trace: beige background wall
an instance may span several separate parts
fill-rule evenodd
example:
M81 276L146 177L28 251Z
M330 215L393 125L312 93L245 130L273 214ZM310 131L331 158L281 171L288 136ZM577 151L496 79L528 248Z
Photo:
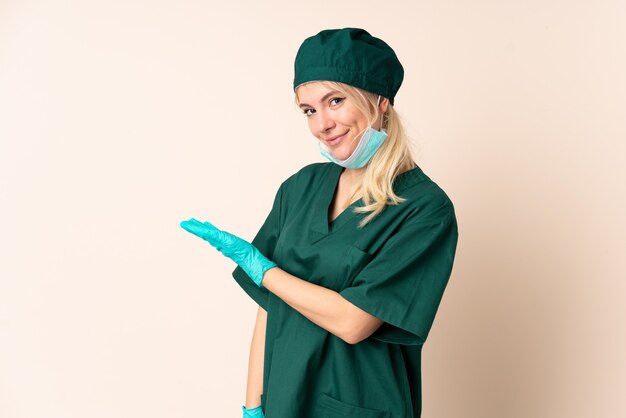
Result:
M424 418L612 418L626 416L623 398L626 381L625 293L626 133L626 4L622 1L325 1L246 1L224 2L159 0L81 1L0 0L0 417L7 418L239 417L244 397L249 343L256 307L229 275L235 264L179 227L179 221L196 216L250 240L265 217L280 182L306 164L323 160L301 114L295 109L291 87L293 58L302 39L326 28L360 26L391 44L406 68L405 82L395 101L418 151L417 163L453 198L461 234L453 275L424 352Z

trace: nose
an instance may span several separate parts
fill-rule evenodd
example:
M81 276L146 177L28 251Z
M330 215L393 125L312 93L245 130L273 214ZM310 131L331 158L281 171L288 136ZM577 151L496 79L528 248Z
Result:
M317 124L318 130L322 133L326 133L332 129L336 125L331 115L325 110L321 110L323 111L318 112Z

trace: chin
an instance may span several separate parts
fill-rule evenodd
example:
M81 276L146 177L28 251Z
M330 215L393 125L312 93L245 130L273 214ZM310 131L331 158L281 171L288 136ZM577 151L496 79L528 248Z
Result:
M339 148L341 149L333 150L331 149L333 156L337 159L341 160L345 160L350 157L351 153L352 155L353 150L347 150L343 149Z
M345 159L349 158L350 154L342 153L333 153L333 155L336 159L341 160L347 160Z

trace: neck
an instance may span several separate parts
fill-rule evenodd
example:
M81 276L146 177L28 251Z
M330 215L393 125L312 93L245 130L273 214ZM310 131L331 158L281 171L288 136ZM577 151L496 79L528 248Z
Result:
M353 183L361 178L365 172L365 171L367 167L363 167L361 168L344 168L342 174L346 179L350 181L350 183Z

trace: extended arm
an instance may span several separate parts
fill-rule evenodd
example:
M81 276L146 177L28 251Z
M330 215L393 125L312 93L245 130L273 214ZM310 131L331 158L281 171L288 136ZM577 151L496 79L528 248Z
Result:
M207 241L226 256L235 261L258 286L266 288L310 320L350 344L355 344L370 336L383 322L352 304L335 291L316 285L292 275L281 269L263 255L250 243L228 232L218 229L209 222L199 222L193 218L180 224L183 228Z
M314 323L332 333L348 343L355 344L370 336L384 322L362 310L345 299L337 292L321 286L316 285L292 275L277 267L267 269L262 279L263 286Z

